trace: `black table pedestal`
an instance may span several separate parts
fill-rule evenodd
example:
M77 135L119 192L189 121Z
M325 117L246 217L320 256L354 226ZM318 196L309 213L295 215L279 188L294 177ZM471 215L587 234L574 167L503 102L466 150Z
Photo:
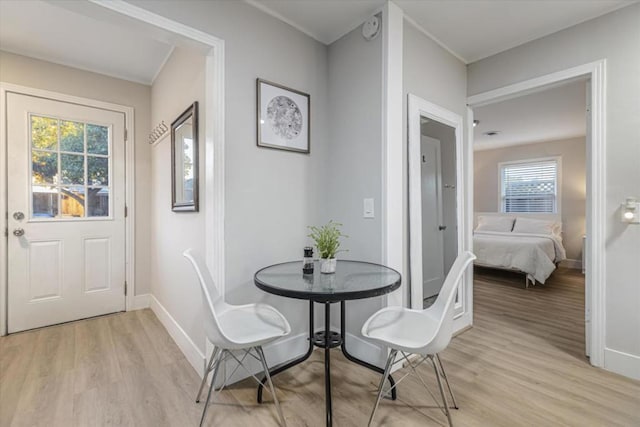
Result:
M274 368L270 373L272 377L290 368L299 364L308 359L311 355L315 346L325 349L325 392L326 414L326 423L327 427L332 426L332 407L331 386L330 363L330 349L340 347L345 357L350 361L384 375L384 369L378 367L367 362L357 358L349 353L346 347L346 314L345 301L340 301L341 305L341 333L331 331L330 326L330 309L332 302L327 302L317 301L325 305L325 326L324 331L314 333L314 301L310 301L309 316L309 346L307 352L300 357ZM397 393L394 380L390 374L388 379L392 387L391 396L393 400L397 400ZM262 378L262 384L258 386L257 393L257 402L262 404L262 395L265 378Z
M328 427L332 426L332 406L331 385L330 362L331 336L332 333L330 329L330 309L331 303L327 302L325 304L325 355L325 395L326 417L326 426Z

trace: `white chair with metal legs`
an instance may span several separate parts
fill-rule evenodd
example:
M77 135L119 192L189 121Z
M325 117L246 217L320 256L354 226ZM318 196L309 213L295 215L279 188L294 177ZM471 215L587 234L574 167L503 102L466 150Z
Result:
M454 300L459 282L464 272L476 257L470 252L462 252L454 262L445 280L437 299L431 307L423 310L417 310L400 307L388 307L378 311L367 320L362 329L363 336L391 348L379 387L376 401L369 420L369 425L371 425L383 394L383 387L399 351L412 371L396 382L395 387L407 376L412 373L416 376L431 395L435 398L422 378L417 372L416 367L426 360L430 360L434 370L443 403L443 411L447 417L450 427L452 422L443 382L446 383L454 408L458 408L441 360L437 354L446 348L451 340L453 329ZM415 364L409 359L408 354L416 354L420 356Z
M182 254L191 262L197 274L201 288L204 312L204 323L206 335L209 340L215 347L207 366L196 400L199 401L209 373L213 372L209 389L199 426L203 425L220 365L226 360L233 359L237 362L236 370L241 366L252 378L261 383L243 364L246 357L251 356L260 362L264 371L265 378L270 388L281 424L286 425L271 379L262 346L289 334L291 330L290 326L284 316L273 307L262 304L251 304L239 306L235 306L225 303L218 291L206 265L201 258L190 249ZM245 351L241 358L234 354L235 351ZM220 390L227 384L225 380ZM232 377L234 372L226 378Z

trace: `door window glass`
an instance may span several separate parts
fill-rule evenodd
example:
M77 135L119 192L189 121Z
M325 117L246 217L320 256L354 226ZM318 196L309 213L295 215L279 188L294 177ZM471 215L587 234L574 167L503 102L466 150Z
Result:
M61 151L83 153L84 151L84 123L81 123L69 121L60 121L60 139Z
M84 156L82 155L66 154L64 153L60 155L61 161L61 165L60 169L61 173L61 180L62 184L75 184L84 185Z
M111 167L110 163L111 141L109 126L65 120L56 118L31 115L30 119L31 131L31 198L32 202L31 217L36 219L51 218L66 218L108 217L110 213L110 179Z
M87 124L86 128L87 136L87 149L88 153L93 154L98 154L107 155L109 146L108 129L106 126L103 126Z

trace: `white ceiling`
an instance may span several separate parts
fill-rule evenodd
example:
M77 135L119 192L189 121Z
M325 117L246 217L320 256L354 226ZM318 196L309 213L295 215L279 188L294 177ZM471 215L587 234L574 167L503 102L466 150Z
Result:
M561 30L633 3L637 0L462 0L433 1L421 0L394 0L404 11L406 16L440 44L464 62L470 63L527 42ZM286 22L323 43L330 44L355 28L384 4L385 0L343 0L339 1L317 0L244 0Z
M381 8L386 0L285 0L245 0L246 2L283 21L321 42L328 45L337 40L361 24L369 17Z
M470 63L605 14L621 7L631 4L636 1L612 0L509 0L460 0L436 1L394 0L405 12L408 16L454 54L466 63Z
M130 26L124 27L116 24L119 20L95 11L103 8L84 1L36 0L0 0L0 49L145 84L151 84L170 52L175 41L165 35L152 39L147 31L138 31ZM451 0L445 1L393 0L405 10L407 17L444 47L465 62L473 61L603 14L639 0ZM251 4L290 24L325 44L330 44L358 26L368 17L380 10L386 0L245 0Z
M144 84L150 85L172 50L172 46L143 36L139 33L104 21L91 18L40 0L26 0L18 1L0 0L0 49L44 60Z
M474 108L474 119L479 120L479 124L474 128L474 149L479 150L546 141L567 139L586 135L586 84L583 80L478 108ZM482 134L488 131L500 131L498 135L489 137Z

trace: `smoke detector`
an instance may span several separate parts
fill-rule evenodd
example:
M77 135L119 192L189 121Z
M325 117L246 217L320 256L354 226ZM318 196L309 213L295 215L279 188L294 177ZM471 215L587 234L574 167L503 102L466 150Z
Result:
M380 31L381 24L380 19L377 15L371 17L366 21L365 21L362 27L362 34L366 41L371 41L377 37Z

